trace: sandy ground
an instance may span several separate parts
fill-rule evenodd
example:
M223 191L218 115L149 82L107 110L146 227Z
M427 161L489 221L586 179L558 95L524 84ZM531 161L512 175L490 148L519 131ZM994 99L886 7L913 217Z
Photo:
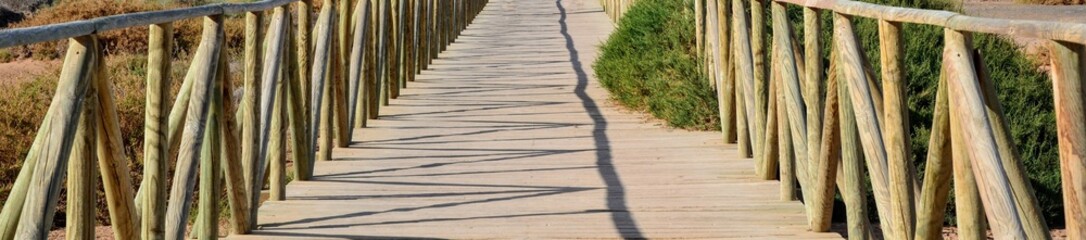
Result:
M0 63L0 86L15 83L31 80L35 77L57 68L60 64L59 60L44 61L36 60L19 60L14 62Z

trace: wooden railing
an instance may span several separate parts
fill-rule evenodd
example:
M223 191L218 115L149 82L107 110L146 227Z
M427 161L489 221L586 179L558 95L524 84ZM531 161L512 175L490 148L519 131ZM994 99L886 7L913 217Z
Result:
M209 5L182 9L125 14L44 26L0 31L0 48L65 39L69 44L56 93L0 216L0 239L45 239L51 229L60 190L67 174L67 238L72 239L94 239L96 161L101 173L115 239L181 239L185 236L197 175L200 179L199 211L193 235L202 239L218 237L219 193L226 191L232 234L245 234L257 226L256 215L264 185L270 185L269 201L284 201L286 143L291 145L295 180L306 181L312 177L315 160L330 160L333 147L346 147L351 141L350 129L366 126L367 120L377 118L381 109L446 47L486 4L486 0L324 0L314 25L310 0L267 0L253 3ZM127 158L121 148L121 134L110 78L106 75L105 56L96 34L112 30L145 26L150 28L147 74L143 181L136 192L130 180ZM203 18L202 40L194 52L190 68L169 112L170 61L173 45L173 22L193 18ZM223 16L227 14L245 14L244 75L240 105L236 107L225 50ZM177 158L169 195L166 184L168 158ZM268 25L263 26L266 10L271 13Z
M888 239L940 239L952 179L960 239L984 239L989 226L996 239L1050 239L1050 233L1009 132L1008 124L982 56L972 47L972 32L1045 39L1050 56L1067 232L1069 239L1086 239L1086 98L1083 83L1086 78L1086 24L984 18L961 15L953 12L892 7L846 0L696 0L697 48L717 92L723 133L727 142L737 142L740 154L755 158L757 175L765 179L781 179L781 200L804 199L811 231L828 231L834 196L839 191L846 207L849 238L864 239L872 237L867 215L865 178L869 178L884 236ZM942 27L945 31L943 42L944 52L923 181L916 180L911 160L903 62L902 22ZM875 78L853 29L852 18L870 18L878 21L881 78ZM786 11L789 4L803 8L803 42L797 41ZM825 27L833 28L829 66L823 66L820 32ZM765 72L767 43L763 42L767 17L772 19L771 72ZM624 1L604 1L610 14L621 16ZM832 14L833 26L820 25L820 14ZM770 16L764 16L766 3L770 5ZM862 176L865 165L869 175Z

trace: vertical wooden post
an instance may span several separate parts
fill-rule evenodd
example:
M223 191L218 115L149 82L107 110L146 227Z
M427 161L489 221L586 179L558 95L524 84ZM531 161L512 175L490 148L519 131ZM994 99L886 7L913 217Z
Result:
M705 51L709 49L708 47L704 46L705 44L706 33L705 29L706 23L706 9L705 5L706 0L694 0L695 20L695 40L696 52L699 59L704 59Z
M1064 210L1067 229L1069 239L1080 239L1086 236L1086 190L1086 162L1082 162L1082 156L1086 156L1086 129L1083 125L1086 120L1086 112L1083 80L1086 80L1086 48L1080 43L1056 42L1049 42L1049 48L1052 58L1052 69L1051 73L1056 110L1060 162L1063 194Z
M962 140L966 145L981 196L984 202L984 208L996 238L1005 239L1026 239L1007 177L1003 169L1002 162L992 131L985 108L984 97L981 92L971 55L971 38L965 33L947 28L944 33L947 50L944 54L944 62L948 62L948 88L952 97L951 104L955 106L953 114L958 117L961 134Z
M271 129L269 141L269 152L266 160L270 162L269 185L269 201L280 201L285 200L286 170L285 136L284 127L284 113L283 109L285 106L283 81L284 75L280 75L280 79L273 90L276 95L272 110ZM284 61L284 59L277 59L277 61Z
M72 240L83 239L95 239L95 231L97 171L95 167L96 161L96 130L97 116L94 104L87 104L82 110L76 135L73 140L72 150L68 164L66 228L66 239ZM97 102L97 96L93 87L88 90L84 102Z
M354 12L356 18L353 31L352 46L349 62L349 67L348 78L350 85L349 102L351 129L356 128L365 127L366 123L367 102L369 95L368 91L370 88L368 84L369 79L367 70L372 70L368 67L369 61L367 55L372 54L369 49L371 42L369 38L370 24L370 4L368 0L362 0L357 3Z
M942 239L942 231L950 187L950 182L954 170L951 145L950 121L945 70L945 66L940 72L940 77L937 90L927 156L923 185L917 208L917 224L914 239L931 240Z
M808 181L816 186L813 190L821 194L827 194L832 198L837 167L835 162L823 162L823 160L838 158L839 152L835 150L823 151L821 142L823 137L829 137L835 140L839 139L837 132L835 131L827 136L823 134L823 102L821 89L823 88L822 75L823 69L819 34L821 29L819 10L813 8L805 7L803 13L804 34L803 39L803 53L799 52L800 48L797 40L793 40L794 58L803 58L797 61L802 96L804 100L806 127L807 134L805 139L807 156L806 165L796 169L807 169ZM832 209L832 204L822 196L815 196L816 202L823 205L812 204L810 210L817 211L830 211L826 208ZM811 218L811 226L818 230L828 229L828 214L823 215L820 219ZM791 34L786 37L792 38ZM835 120L837 116L832 116Z
M884 112L883 138L888 166L888 177L890 188L891 217L894 218L892 227L894 232L899 233L897 237L908 240L913 238L915 227L915 213L913 187L914 174L912 161L910 159L910 140L907 99L905 95L904 69L902 59L903 42L901 40L901 23L883 20L878 20L881 64Z
M351 129L348 117L348 99L347 84L349 80L347 72L348 59L351 49L351 41L349 40L351 36L350 23L351 17L349 17L351 2L350 0L338 0L336 8L338 15L335 19L336 25L335 35L337 39L334 49L336 54L333 66L334 71L333 86L334 99L333 103L335 120L336 146L341 147L347 147L351 141Z
M840 94L835 90L839 87L838 79L836 75L829 77L827 87L828 91L825 108L811 108L808 104L808 110L825 111L821 114L808 112L808 116L817 115L824 117L818 120L821 129L817 132L808 132L808 135L821 134L816 142L812 142L809 136L807 144L822 144L815 149L808 146L808 150L820 152L811 152L812 155L817 154L815 164L811 165L812 189L812 198L808 204L810 212L809 225L813 231L828 231L832 217L834 191L837 183L848 181L837 178L846 174L838 173L843 169L839 165L839 160L842 156L841 150L842 142L841 129L838 99ZM821 94L815 89L809 99L821 100ZM816 87L821 84L808 82L807 88ZM836 69L835 61L830 67L832 72ZM850 133L855 134L855 129L851 129ZM812 125L808 122L809 131ZM854 127L854 122L849 123ZM810 60L809 54L806 59Z
M376 119L379 114L378 109L380 105L381 92L380 88L381 77L380 48L381 36L379 32L382 28L383 15L381 9L381 3L375 1L379 0L365 0L370 2L369 18L371 26L368 31L368 37L366 57L367 76L366 83L366 92L370 95L367 99L367 107L366 119Z
M755 149L763 149L764 136L761 135L764 133L766 116L766 84L767 80L766 71L767 67L765 63L766 58L765 29L765 5L766 0L750 0L750 43L752 51L753 63L753 79L746 84L745 89L747 98L753 101L753 115L748 115L748 124L752 123L753 129L749 132L752 140L752 147ZM759 166L764 165L765 160L760 151L753 151L753 156L756 162Z
M735 73L735 67L734 60L736 55L731 53L733 46L732 26L729 17L732 14L731 5L727 0L713 0L717 10L716 17L718 20L718 30L717 34L719 47L714 54L720 54L720 61L716 62L717 68L720 73L717 80L722 82L718 84L718 100L724 106L721 115L722 132L723 138L726 143L732 143L736 142L736 130Z
M97 129L97 157L104 188L112 226L115 238L122 239L132 239L139 235L140 220L137 215L134 202L135 196L129 174L128 161L123 152L123 145L120 127L120 119L117 113L117 108L113 101L112 82L106 74L105 69L105 62L100 51L96 76L93 83L98 97L97 108L99 112L98 116L100 120Z
M297 75L302 84L300 88L307 91L301 91L303 95L299 96L303 106L303 112L309 112L314 107L310 105L312 101L311 92L307 89L311 89L311 85L310 81L312 60L313 58L310 53L312 44L311 36L313 24L311 22L313 10L311 0L301 0L297 2L296 16L298 20L296 34L296 44L295 49L297 57L296 58ZM307 120L306 126L313 124Z
M221 172L221 138L222 132L220 127L223 122L223 98L222 89L226 81L227 69L226 65L225 52L220 51L218 62L217 75L212 88L205 132L199 167L200 184L198 218L194 227L193 236L199 239L216 239L218 235L219 197L221 188L218 177Z
M849 82L841 80L840 69L844 67L840 61L834 61L840 53L840 48L835 47L831 57L830 76L830 81L838 83L836 88L827 88L827 92L836 92L838 101L837 105L839 110L839 125L841 141L841 167L840 172L842 176L841 195L845 203L848 229L849 236L858 239L870 239L871 231L868 220L867 199L863 173L863 165L864 157L861 151L861 144L850 95L848 94Z
M241 152L241 161L244 171L244 179L247 186L251 186L253 181L253 165L259 152L258 144L259 138L259 101L262 70L262 64L259 57L263 55L264 17L263 12L247 12L245 21L246 25L245 34L243 86L244 92L240 104L241 132L240 146Z
M748 28L747 20L743 5L743 1L739 0L733 0L733 18L732 27L734 30L733 35L734 49L736 69L737 102L741 102L742 104L737 103L737 109L741 109L738 117L739 127L744 129L739 129L739 151L742 156L751 156L751 144L755 142L751 133L755 128L753 123L754 115L754 91L753 87L754 75L754 65L751 50L751 38L748 32Z
M190 100L186 111L185 130L180 138L180 149L166 216L166 239L183 239L191 202L195 180L197 159L202 148L205 129L214 81L218 72L218 60L223 39L222 15L204 17L203 34L200 45L195 53L191 67L186 78L194 79Z
M330 90L331 70L330 65L334 56L333 51L333 37L334 18L332 0L325 0L317 21L316 38L316 48L314 52L314 61L311 74L313 108L310 113L312 126L310 136L312 141L310 146L316 146L319 152L317 156L313 156L312 159L321 160L329 160L331 149L331 122L329 118L331 94ZM320 138L320 145L317 144Z
M774 59L780 68L773 71L780 75L781 92L784 98L780 105L784 107L787 112L788 122L790 124L791 138L793 146L796 176L799 181L804 199L811 199L818 197L810 194L821 190L811 188L813 177L809 169L811 156L817 156L818 153L809 153L807 147L807 137L806 110L801 88L800 69L797 60L802 60L796 53L793 44L791 31L783 3L773 2L772 7L774 45L777 52L778 59ZM822 219L822 216L811 216L810 218ZM828 182L833 183L832 179Z
M250 182L246 181L240 156L241 152L238 146L239 140L238 118L236 117L237 107L233 98L234 88L227 69L222 68L221 79L223 83L221 91L214 93L222 96L221 107L218 123L220 130L220 163L225 181L225 189L230 212L230 223L233 234L247 234L250 230L249 217L251 213L248 201ZM226 53L220 56L220 64L226 66Z
M299 68L300 65L295 64L287 65L290 74L289 82L282 84L285 88L286 108L289 124L289 128L291 139L292 158L294 162L294 172L295 180L300 181L305 181L310 179L312 169L311 160L312 149L309 144L310 131L308 130L308 126L305 107L308 104L305 98L304 82L305 76L296 73L303 73L307 71ZM300 61L298 52L287 52L287 63L293 63ZM287 47L291 49L297 49L299 42L295 40L287 39ZM299 35L294 28L287 28L288 35ZM285 18L288 27L291 18Z
M168 113L166 104L169 100L169 90L171 79L169 79L173 33L171 23L149 25L150 36L148 46L148 72L146 90L144 137L143 183L139 186L145 190L141 196L142 205L141 232L141 239L164 239L164 217L166 209L166 180L168 168L169 151L169 141L165 133Z
M257 215L260 204L260 193L263 188L266 174L269 141L272 129L271 124L274 105L277 101L276 88L283 72L282 59L284 57L286 42L287 15L285 6L280 6L273 9L271 21L266 35L265 42L266 49L264 53L262 78L259 105L259 128L258 153L255 164L250 166L253 176L250 187L250 214L249 218L250 228L255 229L257 222Z

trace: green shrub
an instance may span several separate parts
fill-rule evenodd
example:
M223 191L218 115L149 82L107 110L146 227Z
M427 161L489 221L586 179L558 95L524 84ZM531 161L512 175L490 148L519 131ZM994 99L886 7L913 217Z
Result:
M610 90L615 100L632 109L649 112L655 117L666 120L670 126L682 128L699 129L719 129L715 97L706 77L698 71L699 66L694 45L694 14L688 1L662 0L643 0L634 5L620 21L617 29L601 47L601 55L593 66L597 77L604 87Z
M678 1L644 0L635 4L620 22L618 28L603 46L601 56L594 67L601 82L620 103L635 109L645 110L675 126L714 130L717 123L715 99L697 68L675 59L696 61L696 53L692 50L694 29L690 28L693 24L692 2ZM1038 64L1019 51L1019 47L1002 37L985 34L974 34L974 44L981 54L995 84L1016 144L1041 206L1044 219L1053 227L1063 226L1062 194L1056 140L1055 118L1050 79L1039 69ZM936 91L943 50L943 28L916 24L903 24L904 55L912 149L911 156L921 176L924 169ZM875 73L879 72L878 28L874 20L856 17L852 19L855 32L863 45L866 58ZM948 1L867 0L877 4L929 9L956 10L957 6ZM828 56L833 42L831 14L824 12L821 19L824 66L828 66ZM790 6L788 15L798 37L802 35L802 13L798 7ZM766 43L772 45L769 10L766 6ZM950 203L948 221L954 223L954 205Z

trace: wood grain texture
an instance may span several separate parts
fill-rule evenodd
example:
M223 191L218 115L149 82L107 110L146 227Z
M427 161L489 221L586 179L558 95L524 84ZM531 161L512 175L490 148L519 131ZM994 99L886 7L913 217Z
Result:
M73 141L72 151L68 164L67 193L65 237L70 240L95 239L95 228L97 181L96 136L96 129L97 118L95 106L88 104L82 110L77 131ZM84 102L97 102L97 96L93 87L88 89Z
M1003 165L987 114L983 96L979 84L972 55L971 38L965 33L948 29L944 33L946 45L944 61L950 63L947 67L949 92L953 97L950 104L955 106L953 113L958 117L958 126L961 130L961 136L971 162L986 215L996 238L1007 239L1025 239L1025 234Z
M866 184L862 183L866 178L864 174L864 157L860 146L861 144L850 95L848 94L849 82L840 79L844 67L839 60L831 60L830 69L830 81L838 84L836 88L827 88L827 91L836 93L840 121L839 125L841 141L841 168L839 172L842 174L841 195L846 207L846 220L850 239L872 239L872 230L868 219L869 213ZM835 47L830 59L839 59L840 49ZM827 100L827 106L832 103ZM832 99L832 94L828 99Z
M70 39L68 48L55 95L50 105L48 117L42 124L43 128L38 134L46 136L41 143L40 153L32 156L36 157L33 174L29 181L24 203L14 236L17 239L44 239L52 225L57 200L66 171L67 164L81 113L84 97L95 76L96 63L100 57L97 38L91 35Z
M866 160L878 211L880 216L890 216L890 199L885 150L881 135L880 118L880 111L876 106L881 105L874 100L881 98L874 94L870 80L864 69L864 60L861 54L860 46L852 29L851 21L847 16L834 13L834 27L836 47L839 51L838 55L842 68L840 73L841 81L848 82L849 95L862 142L862 148ZM884 236L896 236L892 228L883 228ZM882 218L884 226L894 224L892 219Z
M1062 42L1050 42L1048 46L1052 57L1052 79L1056 111L1057 125L1059 136L1058 141L1060 154L1061 178L1065 180L1062 186L1063 192L1064 211L1069 238L1081 238L1086 237L1086 193L1086 181L1081 180L1086 178L1086 162L1081 161L1086 154L1086 129L1082 126L1086 118L1086 111L1083 82L1086 72L1086 51L1081 44Z
M952 98L948 98L948 110L953 162L955 207L959 239L970 240L980 240L987 239L987 224L981 198L974 175L972 160L963 139L958 115L953 113L961 106L954 105ZM948 69L947 80L951 77ZM945 62L942 64L949 65L949 63Z
M251 228L249 221L250 208L248 202L249 184L244 175L245 170L241 158L242 151L239 147L239 133L241 132L239 128L238 107L233 97L234 89L230 76L224 68L218 79L223 82L221 91L216 94L221 95L223 99L220 104L222 109L222 113L219 119L221 156L220 161L226 194L230 215L231 234L247 234ZM220 57L222 61L226 61L227 56L225 54Z
M250 223L254 229L257 223L257 210L260 205L260 193L265 183L270 136L272 129L273 107L277 100L277 94L276 89L282 79L283 69L282 59L286 56L284 50L286 46L287 22L288 15L285 5L274 8L265 39L265 49L263 61L263 69L259 105L260 111L259 124L258 154L250 170L253 174L252 182L249 186L250 199L249 206L251 210Z
M93 82L98 98L97 107L99 120L96 135L98 139L97 144L97 158L103 186L110 214L111 226L114 232L114 239L137 239L140 233L140 223L134 201L135 196L128 165L129 161L124 154L124 147L123 138L120 128L120 119L118 115L117 107L113 99L113 80L106 75L106 68L104 60L99 59L96 75Z
M144 139L143 180L140 186L141 194L137 194L137 203L141 209L140 239L156 240L164 238L165 224L164 219L167 205L167 177L170 152L169 140L166 134L168 119L169 86L171 86L169 75L171 71L170 64L173 48L173 31L171 23L149 26L148 61L146 87L146 95L144 122Z
M751 151L750 149L755 142L754 135L749 133L754 132L754 90L753 86L754 76L754 67L749 26L743 1L739 0L732 0L733 51L736 67L736 77L735 79L737 88L736 101L737 99L738 124L740 129L738 133L739 141L740 154L751 156Z
M900 239L913 239L916 219L913 186L915 175L910 155L909 109L907 103L905 76L903 61L904 57L901 24L897 22L878 20L881 73L884 109L882 135L885 146L890 198L890 211L893 224L886 227L891 227Z
M185 116L185 127L180 139L180 148L166 216L166 239L178 240L184 238L193 192L197 170L196 166L203 143L211 97L218 70L218 60L223 39L222 16L217 15L203 18L204 27L200 44L193 58L193 62L186 77L193 79L190 98Z
M1052 239L1049 229L1041 214L1040 209L1028 176L1024 171L1025 167L1022 162L1017 151L1017 146L1014 142L1010 133L1010 127L1007 121L996 91L996 87L984 62L979 50L974 50L971 55L975 64L975 68L983 96L989 120L1002 162L1003 171L1006 172L1019 217L1022 222L1026 236L1030 239Z
M246 186L251 186L253 179L253 167L260 150L258 146L260 137L259 126L259 108L261 76L263 75L263 63L261 58L264 54L264 43L263 36L265 35L264 16L263 12L254 12L245 14L245 32L243 86L243 92L238 115L240 119L240 160L242 164ZM248 189L245 195L249 196Z
M917 206L917 223L914 239L927 240L943 239L942 232L948 203L952 177L954 173L954 162L951 144L951 131L946 78L945 65L942 65L935 100L931 130L927 150L923 186Z

